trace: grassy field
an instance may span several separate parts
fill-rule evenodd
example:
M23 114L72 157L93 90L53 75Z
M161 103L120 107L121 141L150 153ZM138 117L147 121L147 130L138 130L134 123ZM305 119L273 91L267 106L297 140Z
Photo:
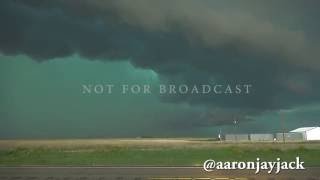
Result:
M15 165L161 165L166 166L181 165L185 166L190 165L201 165L205 160L210 159L225 161L245 161L254 160L258 157L264 160L268 160L272 161L279 157L284 160L290 161L295 159L297 155L305 162L306 166L320 166L320 143L288 143L284 144L280 143L222 143L205 139L114 139L100 140L97 139L93 140L0 140L0 166Z

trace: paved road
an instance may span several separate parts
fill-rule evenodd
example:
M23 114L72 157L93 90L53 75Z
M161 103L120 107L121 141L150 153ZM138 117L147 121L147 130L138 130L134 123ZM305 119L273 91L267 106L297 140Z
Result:
M202 167L0 167L0 180L16 180L20 179L37 180L41 179L52 180L107 180L111 179L118 180L139 180L143 179L164 180L176 179L183 180L193 180L198 179L207 180L211 179L222 180L233 179L244 180L246 179L251 180L255 179L259 180L267 179L265 180L277 179L304 180L302 179L313 180L320 180L320 168L307 168L306 170L292 171L283 171L277 175L269 175L265 172L260 173L259 175L255 175L253 171L241 170L226 171L222 170L211 172L207 172L203 171Z

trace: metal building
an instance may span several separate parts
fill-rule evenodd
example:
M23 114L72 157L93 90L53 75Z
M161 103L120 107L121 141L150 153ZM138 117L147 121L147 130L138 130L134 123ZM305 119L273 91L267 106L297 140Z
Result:
M249 141L249 135L247 134L226 134L225 136L225 140L228 141Z
M292 132L288 132L290 133L276 133L276 137L277 141L302 141L304 140L304 138L302 134L303 133Z
M296 129L289 132L296 133L301 133L303 137L303 139L308 141L313 140L320 140L320 127L303 127Z
M253 141L273 141L274 137L274 135L272 134L250 134L250 140Z

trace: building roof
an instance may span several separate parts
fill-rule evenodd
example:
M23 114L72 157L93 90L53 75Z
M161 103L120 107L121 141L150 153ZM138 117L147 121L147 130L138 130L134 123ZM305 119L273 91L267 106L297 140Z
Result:
M309 131L316 128L320 128L318 127L300 127L302 128L298 128L294 130L290 131L291 132L304 132Z

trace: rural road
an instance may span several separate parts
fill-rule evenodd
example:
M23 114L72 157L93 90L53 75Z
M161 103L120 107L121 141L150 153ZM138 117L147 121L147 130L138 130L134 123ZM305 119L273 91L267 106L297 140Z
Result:
M313 180L320 180L320 167L307 168L306 170L290 171L283 171L276 175L270 175L263 171L256 176L253 171L245 170L236 170L228 171L222 170L210 172L206 172L200 167L101 167L97 166L89 167L57 167L35 166L25 166L23 167L0 167L0 180L20 180L24 179L33 180L38 180L42 179L51 180L113 180L131 180L129 179L138 180L143 179L166 180L174 179L185 180L199 179L206 180L213 179L220 180L235 179L244 180L246 179L251 180L255 179L260 180L267 179L265 180L277 179L304 180L302 179Z

